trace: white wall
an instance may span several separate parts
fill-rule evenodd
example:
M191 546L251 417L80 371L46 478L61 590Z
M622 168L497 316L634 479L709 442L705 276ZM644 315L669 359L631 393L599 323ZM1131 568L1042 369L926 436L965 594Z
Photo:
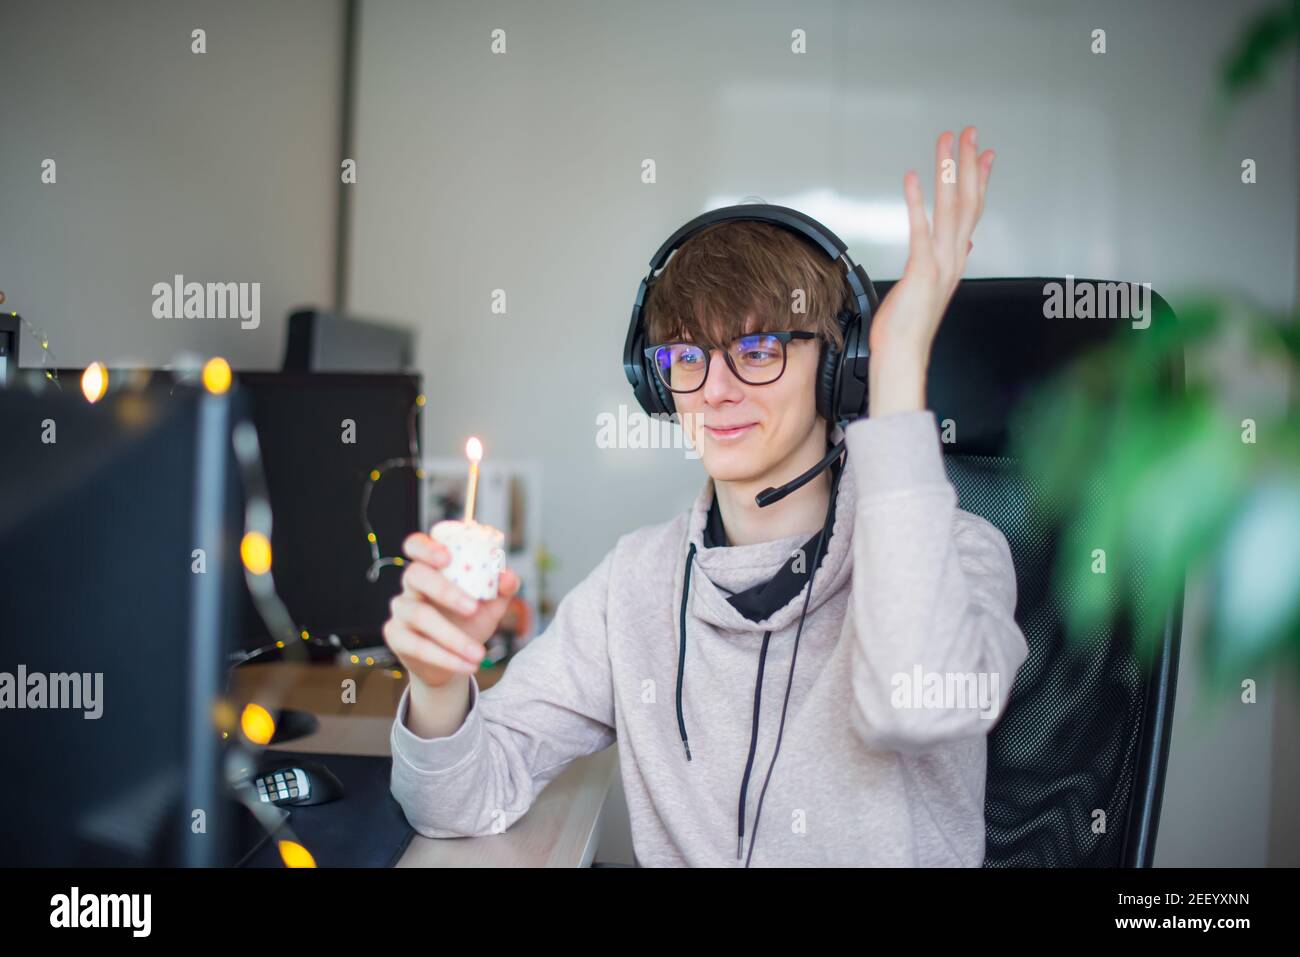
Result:
M0 5L3 69L0 74L0 288L7 294L3 309L18 311L48 336L52 353L64 365L83 365L95 359L161 365L183 351L225 355L238 368L277 368L282 358L285 315L303 301L327 303L332 299L342 36L342 0L179 2L148 0L119 3L31 0ZM179 273L194 281L261 282L261 325L245 331L233 319L167 320L154 318L152 286ZM27 335L19 351L23 367L40 364L38 345ZM191 53L191 30L207 33L207 53ZM57 183L41 183L42 161L56 161Z
M750 194L799 204L841 233L870 273L897 276L904 259L900 183L909 164L928 170L935 131L974 120L1000 157L969 271L971 276L1088 273L1150 281L1170 297L1190 282L1228 283L1280 305L1293 297L1295 196L1292 105L1283 82L1217 127L1204 123L1215 61L1240 13L1216 4L1154 4L1136 12L1119 3L1079 12L1049 4L993 3L970 9L900 3L725 4L505 3L462 5L368 0L362 11L354 233L351 246L352 305L359 311L417 322L433 412L428 418L430 451L453 450L474 430L502 455L537 456L547 463L547 537L565 562L556 583L570 587L600 558L618 531L673 514L697 488L703 472L676 452L596 454L595 416L632 400L618 361L632 296L652 251L675 227L703 209ZM1242 187L1237 164L1247 154L1259 162L1261 183ZM793 27L808 30L810 53L798 58L787 51ZM1109 27L1109 53L1089 53L1089 30ZM489 53L489 32L507 30L508 54ZM639 182L641 159L658 163L658 184ZM508 315L490 313L492 289L508 293Z
M560 595L586 574L624 530L667 518L688 505L704 477L699 465L672 451L599 451L595 443L595 416L632 401L619 361L632 296L652 252L674 228L705 209L751 195L805 209L838 232L873 276L897 276L905 259L900 179L910 165L929 177L936 132L972 121L999 156L969 276L1093 274L1151 283L1174 303L1194 283L1230 284L1273 306L1291 304L1296 286L1295 67L1220 124L1209 113L1215 65L1254 3L1035 3L1013 0L965 5L906 2L425 3L367 0L362 11L355 228L351 245L352 303L359 311L417 322L428 395L427 449L454 452L472 431L485 437L491 455L538 458L544 464L545 540L563 561L555 580ZM1271 688L1253 710L1201 700L1194 659L1197 634L1188 635L1158 856L1160 864L1265 864L1272 709ZM1242 186L1238 166L1245 156L1258 161L1259 184ZM1093 28L1107 29L1108 53L1089 52ZM507 55L490 54L490 31L506 30ZM790 33L807 30L808 54L790 54ZM508 315L490 314L491 291L508 294ZM658 183L640 183L640 163L657 161Z

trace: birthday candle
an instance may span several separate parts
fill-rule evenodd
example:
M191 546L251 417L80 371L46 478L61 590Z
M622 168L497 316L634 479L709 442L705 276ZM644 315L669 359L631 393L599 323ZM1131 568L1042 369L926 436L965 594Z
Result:
M465 508L465 522L474 523L474 514L479 465L483 452L481 441L476 437L471 437L466 444L466 453L470 461L470 465Z

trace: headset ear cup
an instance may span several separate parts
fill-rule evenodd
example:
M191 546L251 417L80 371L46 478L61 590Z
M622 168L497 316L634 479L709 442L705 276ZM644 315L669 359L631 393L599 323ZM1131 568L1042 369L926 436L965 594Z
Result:
M834 397L840 354L831 343L825 343L819 372L817 392L817 411L829 423L833 424L835 415Z
M855 315L846 328L846 351L841 360L840 378L838 384L838 413L841 417L852 420L866 414L868 395L866 377L863 371L867 350L867 328Z
M665 388L658 374L653 366L653 360L646 358L641 365L647 391L651 397L651 402L654 407L646 410L653 414L665 414L672 415L675 411L675 405L671 391Z
M634 332L630 334L630 339L625 354L625 365L629 367L629 379L634 382L634 394L642 410L648 415L671 414L675 408L670 391L664 388L654 368L652 360L644 355L645 337L638 319L634 318Z
M659 412L670 415L675 413L675 403L671 391L666 389L658 376L653 369L648 369L649 381L652 386L659 401Z
M816 400L818 414L833 426L837 412L835 400L836 382L839 367L840 353L830 341L822 340L817 386Z

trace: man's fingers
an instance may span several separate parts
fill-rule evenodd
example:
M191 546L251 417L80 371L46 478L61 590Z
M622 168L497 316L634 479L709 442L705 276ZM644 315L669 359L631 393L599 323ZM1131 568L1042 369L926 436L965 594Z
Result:
M512 598L520 588L521 582L518 575L514 570L507 567L501 573L498 584L498 597L507 598Z
M934 246L941 255L950 255L957 226L958 198L958 168L953 157L953 134L946 130L938 139L936 144L935 163Z
M915 171L908 171L904 178L904 192L909 220L909 262L928 262L931 256L931 238L929 226L924 207L924 200L918 176Z
M477 600L449 580L440 572L423 561L417 561L406 566L402 579L404 595L421 597L463 615L472 615L478 608Z
M409 535L403 542L403 553L416 564L422 562L436 568L442 568L450 562L450 554L446 547L425 533L417 532ZM420 593L409 578L404 574L402 578L403 593L409 595L419 595Z
M973 232L979 213L980 184L979 179L976 135L976 128L971 126L963 130L959 143L959 167L958 184L960 199L957 228L954 240L954 252L958 253L958 259L964 258L968 243Z
M392 651L405 663L414 662L433 667L465 674L474 674L480 666L451 653L444 648L413 631L393 618L385 625L384 634L386 642Z
M503 615L506 607L518 591L521 585L521 581L516 573L510 568L504 568L499 578L497 598L484 602L484 606L498 622Z
M466 634L431 605L426 602L398 595L393 600L391 606L394 618L404 627L417 635L422 636L469 663L477 664L483 656L481 644Z
M982 214L988 184L995 155L994 150L990 149L985 151L979 158L979 198L978 211Z
M411 559L427 562L435 567L441 567L449 561L450 556L447 548L425 533L417 532L407 536L403 543L403 551Z

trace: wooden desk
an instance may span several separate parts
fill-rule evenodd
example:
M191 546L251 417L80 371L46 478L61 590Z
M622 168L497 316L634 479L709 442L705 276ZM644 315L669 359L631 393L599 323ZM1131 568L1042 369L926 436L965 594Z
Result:
M431 839L415 834L397 867L589 867L595 854L604 804L617 770L617 749L613 746L600 753L574 760L538 797L530 811L503 834L475 838ZM323 665L282 662L237 668L231 680L231 696L239 708L250 700L311 712L320 720L320 728L314 734L271 748L302 752L389 756L389 735L399 699L407 682L405 674L376 667ZM478 682L485 691L501 675L499 666L481 675ZM355 680L355 703L343 703L344 680Z

